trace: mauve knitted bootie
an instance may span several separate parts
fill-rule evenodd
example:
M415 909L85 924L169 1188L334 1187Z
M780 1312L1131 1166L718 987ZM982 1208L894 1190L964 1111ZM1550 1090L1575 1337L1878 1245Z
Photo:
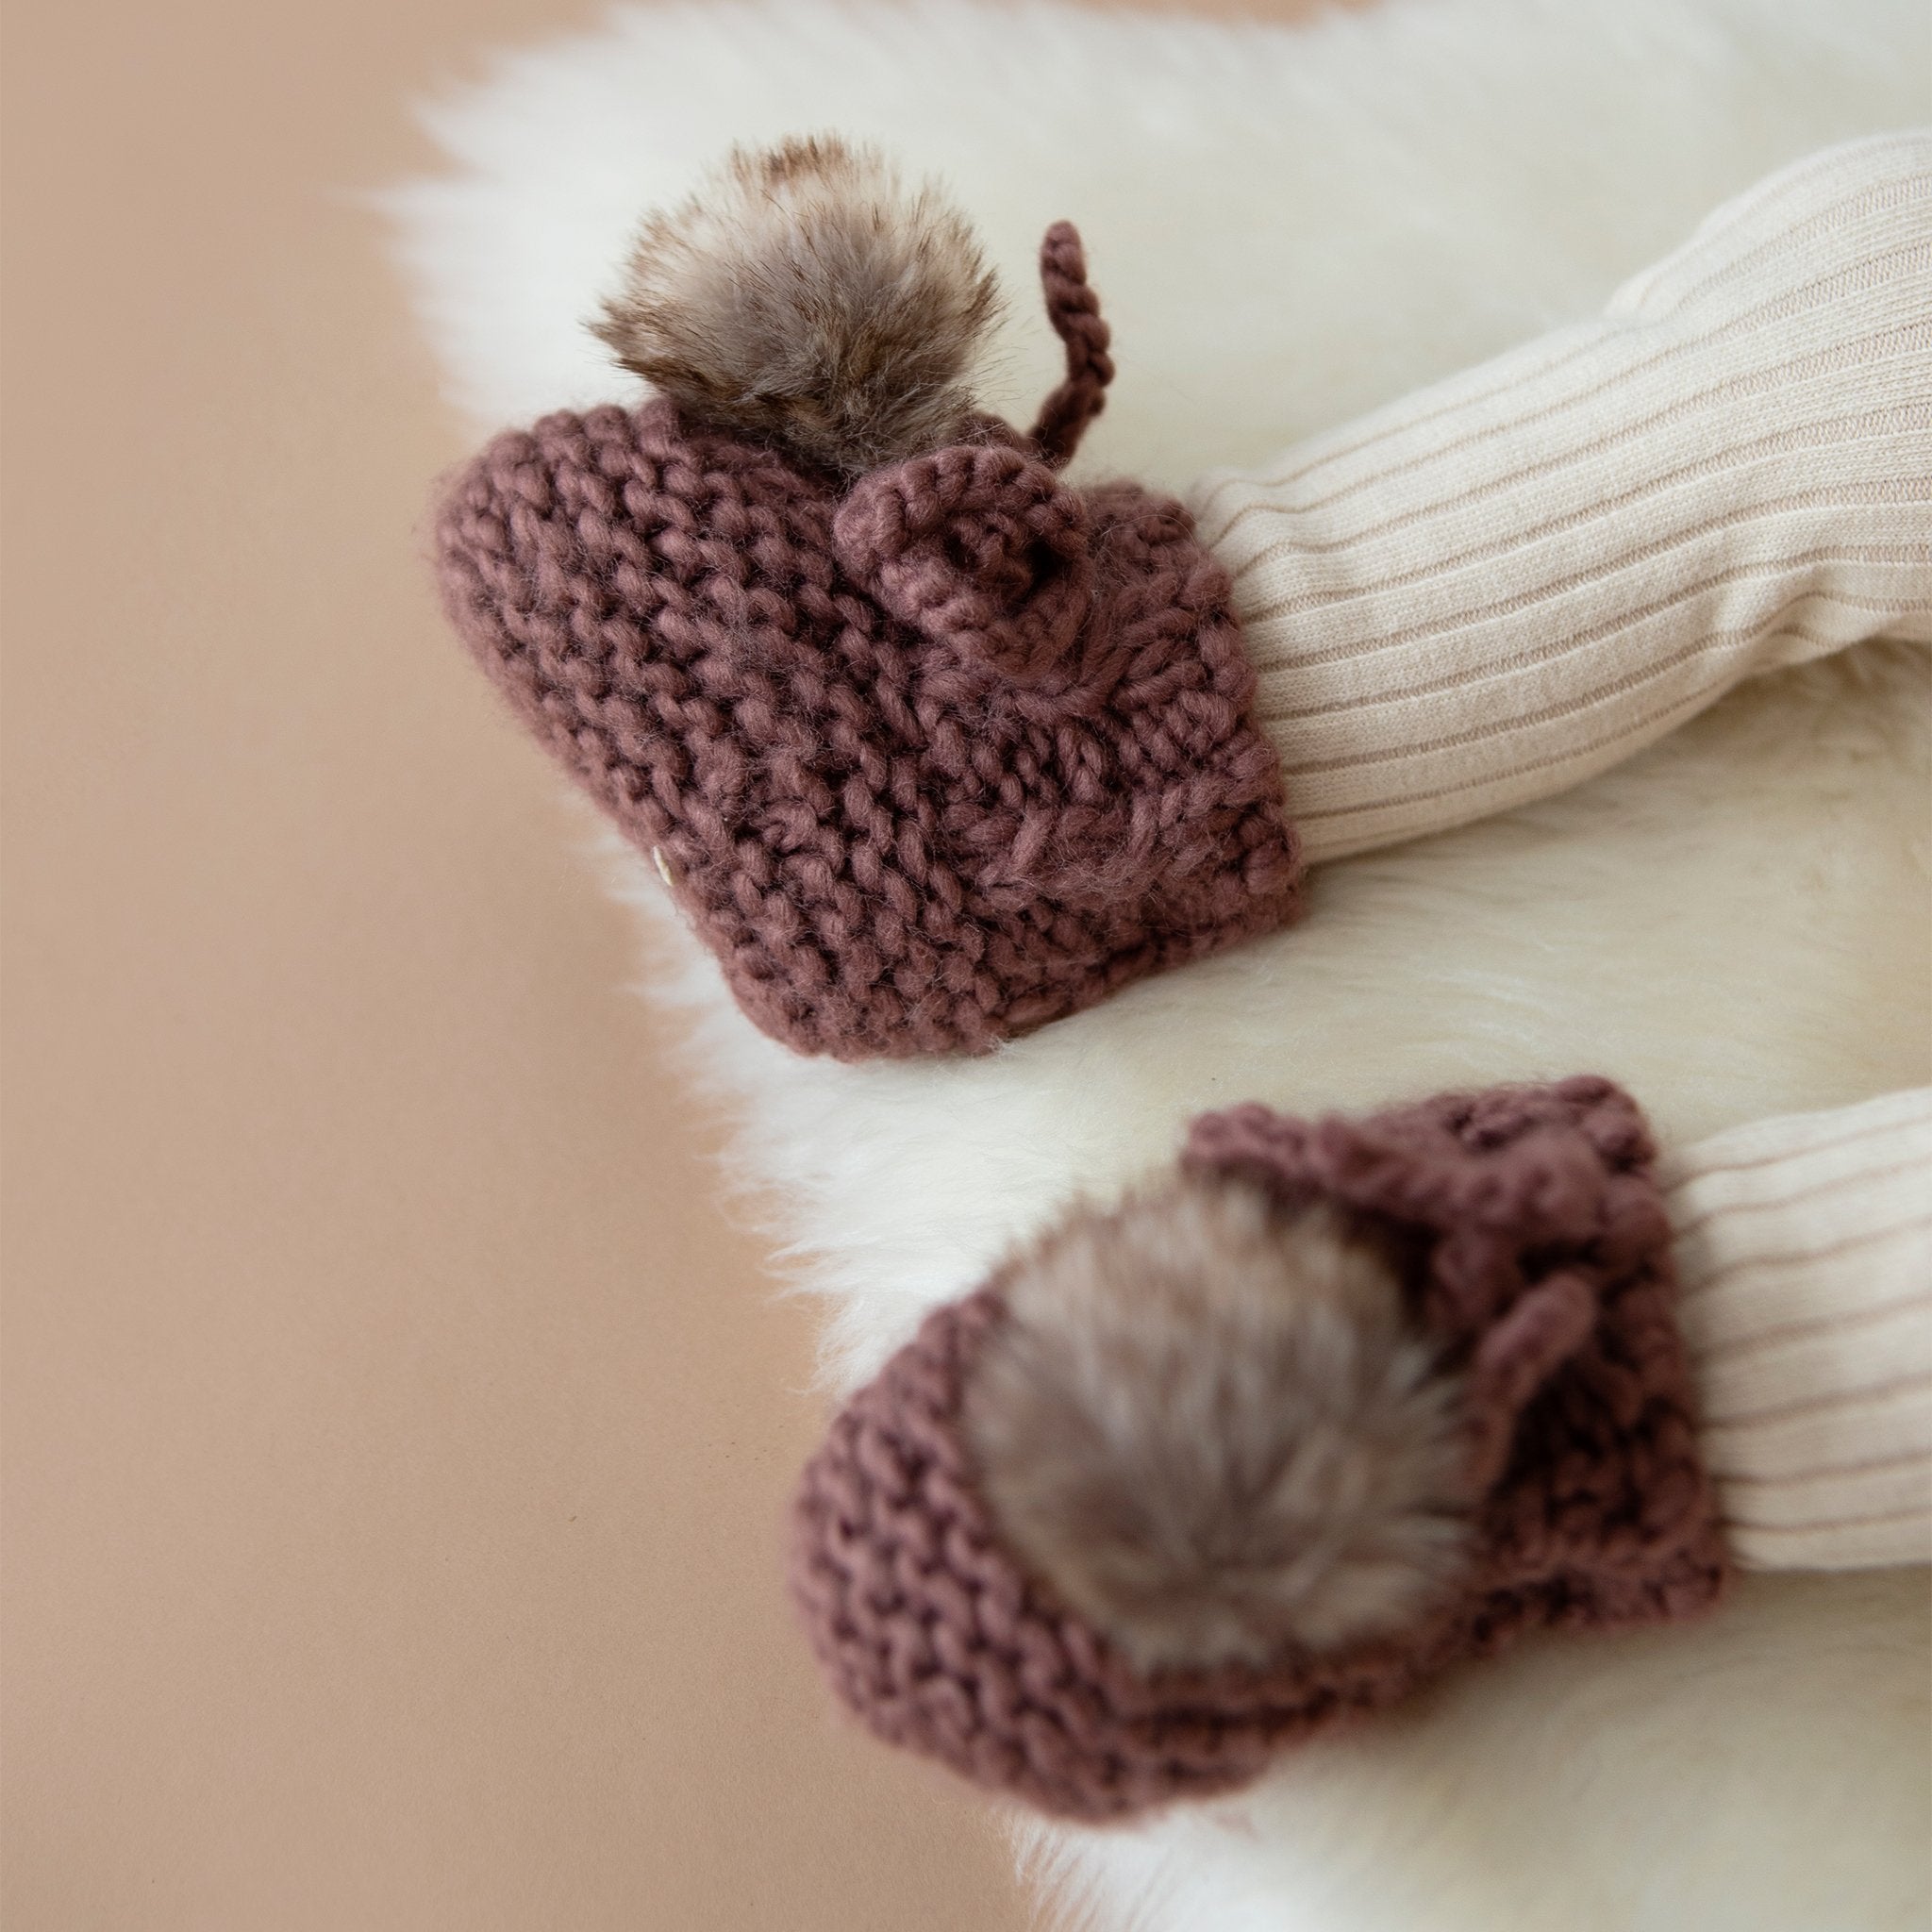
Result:
M1028 436L975 410L954 381L994 300L959 221L835 142L739 156L714 196L646 226L628 289L598 330L664 392L640 408L559 412L491 441L446 489L435 530L445 606L457 628L525 721L659 869L753 1021L794 1048L845 1058L974 1051L1093 1003L1126 982L1277 926L1298 910L1302 864L1283 810L1279 759L1247 716L1253 686L1223 570L1200 545L1181 505L1125 482L1075 491L1058 481L1113 371L1074 230L1056 225L1041 254L1049 317L1066 344L1068 375Z
M1718 1598L1728 1566L1693 1422L1690 1375L1674 1315L1671 1232L1637 1107L1608 1081L1585 1077L1436 1099L1361 1121L1300 1122L1252 1106L1199 1120L1170 1188L1109 1213L1078 1215L963 1302L942 1307L840 1415L805 1476L796 1510L795 1596L838 1693L879 1734L1049 1811L1097 1822L1242 1784L1283 1744L1391 1703L1437 1673L1539 1625L1615 1627L1689 1616Z

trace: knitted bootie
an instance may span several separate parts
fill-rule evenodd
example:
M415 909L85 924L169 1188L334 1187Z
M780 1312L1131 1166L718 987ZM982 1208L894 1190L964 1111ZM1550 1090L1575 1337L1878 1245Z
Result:
M533 726L664 871L755 1019L796 1046L847 1056L972 1049L1091 1003L1124 981L1281 923L1296 910L1300 869L1522 806L1608 769L1754 676L1880 635L1932 640L1932 137L1918 131L1829 149L1757 185L1584 321L1191 492L1202 539L1178 506L1124 484L1074 492L1057 481L1111 373L1074 231L1056 227L1043 254L1048 307L1070 369L1028 438L974 410L958 381L995 297L963 223L830 142L741 158L716 196L650 225L600 333L664 398L641 411L561 415L495 442L454 486L438 529L446 598L458 626Z
M1616 1627L1688 1616L1717 1599L1728 1566L1693 1422L1690 1374L1674 1319L1670 1226L1637 1107L1607 1080L1580 1078L1436 1099L1362 1121L1299 1122L1251 1106L1198 1121L1177 1176L1109 1213L1078 1213L963 1302L942 1307L838 1418L806 1474L796 1510L795 1596L838 1692L879 1734L1049 1811L1095 1822L1240 1785L1284 1744L1391 1703L1437 1673L1541 1625Z
M849 1058L975 1050L1091 1004L1128 981L1274 927L1298 910L1302 863L1283 812L1279 760L1247 717L1253 684L1221 570L1177 503L1124 482L1076 491L1058 481L1113 372L1075 231L1056 225L1041 253L1049 318L1066 345L1068 375L1028 436L974 410L957 380L996 301L965 225L925 194L908 198L874 161L824 141L738 158L712 195L651 224L599 331L661 394L640 408L561 412L494 440L447 489L435 529L445 604L455 625L523 718L662 874L752 1020L794 1048Z

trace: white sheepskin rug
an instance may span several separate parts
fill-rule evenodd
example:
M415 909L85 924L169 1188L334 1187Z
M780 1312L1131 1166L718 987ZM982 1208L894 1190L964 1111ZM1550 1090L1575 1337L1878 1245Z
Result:
M1027 292L1040 232L1060 215L1082 225L1122 373L1081 466L1177 486L1201 468L1249 460L1598 306L1612 289L1756 176L1822 143L1928 118L1932 18L1923 0L1394 0L1291 28L1093 14L1068 7L735 0L616 14L593 32L492 59L486 79L427 110L452 168L393 197L397 239L453 396L482 430L554 408L629 395L582 328L641 209L680 196L730 142L827 127L872 139L948 183L977 221L1016 298L995 404L1022 415L1054 379L1055 347ZM611 860L644 913L647 983L687 1014L694 1067L741 1122L738 1158L779 1205L781 1241L827 1309L826 1381L846 1387L1076 1190L1106 1193L1168 1155L1193 1112L1250 1096L1298 1110L1379 1103L1454 1085L1599 1070L1629 1084L1668 1140L1932 1080L1932 690L1924 652L1886 642L1745 690L1636 762L1549 804L1319 874L1307 922L972 1062L851 1068L794 1058L742 1022L641 863ZM1303 1751L1244 1797L1106 1835L1015 1825L1018 1851L1066 1923L1118 1932L1385 1931L1915 1927L1932 1911L1928 1592L1924 1573L1752 1579L1723 1616L1692 1631L1535 1642L1347 1740Z

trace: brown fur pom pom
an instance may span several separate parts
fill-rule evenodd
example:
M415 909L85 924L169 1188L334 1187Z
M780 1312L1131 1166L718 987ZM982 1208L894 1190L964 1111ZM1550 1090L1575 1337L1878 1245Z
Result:
M623 363L692 416L833 470L853 474L954 441L973 401L962 382L1000 306L995 283L966 221L926 187L910 193L878 155L824 137L791 140L769 151L736 150L712 183L677 209L648 218L634 246L624 285L591 327Z
M1408 1315L1391 1265L1323 1208L1292 1212L1238 1178L1188 1174L1105 1213L1080 1212L1009 1266L1000 1285L1009 1316L991 1334L965 1397L965 1425L986 1500L1014 1555L1145 1671L1263 1661L1293 1646L1320 1652L1398 1630L1453 1581L1466 1548L1467 1479L1458 1378L1442 1369Z

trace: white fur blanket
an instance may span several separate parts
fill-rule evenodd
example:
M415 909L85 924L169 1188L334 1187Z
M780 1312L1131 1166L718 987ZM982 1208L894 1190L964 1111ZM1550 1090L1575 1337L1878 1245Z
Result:
M1211 464L1244 461L1596 306L1721 199L1809 147L1927 117L1932 19L1918 0L1397 0L1290 30L1025 7L734 0L619 13L599 30L499 59L486 80L428 110L453 170L393 197L399 243L455 397L479 427L625 393L582 328L641 208L679 196L728 142L826 126L874 140L950 181L1019 297L994 404L1023 414L1054 379L1055 347L1028 294L1037 237L1058 215L1082 225L1122 372L1082 465L1174 485ZM741 1021L641 864L614 859L622 890L646 908L648 979L688 1012L695 1069L735 1110L740 1161L781 1204L783 1242L827 1307L827 1379L847 1385L1075 1190L1107 1191L1167 1155L1193 1111L1249 1096L1297 1109L1374 1103L1458 1084L1596 1069L1628 1083L1670 1139L1932 1080L1932 691L1923 651L1886 643L1747 689L1641 759L1553 803L1320 874L1305 925L1128 993L981 1061L852 1068L793 1058ZM1533 1643L1350 1740L1302 1752L1244 1798L1108 1835L1018 1827L1022 1852L1078 1922L1114 1929L1859 1928L1919 1925L1932 1907L1927 1587L1912 1574L1752 1580L1724 1615L1695 1631Z

